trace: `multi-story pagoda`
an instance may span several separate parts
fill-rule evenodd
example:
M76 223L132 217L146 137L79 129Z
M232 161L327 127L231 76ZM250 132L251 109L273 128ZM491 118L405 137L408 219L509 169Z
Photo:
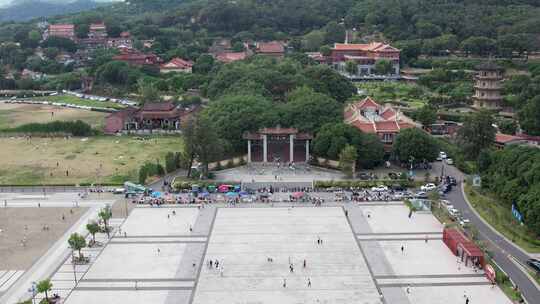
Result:
M475 77L475 83L474 87L475 91L473 98L475 108L494 109L500 109L502 105L501 89L502 89L501 81L503 78L504 69L491 61L476 66L477 73Z

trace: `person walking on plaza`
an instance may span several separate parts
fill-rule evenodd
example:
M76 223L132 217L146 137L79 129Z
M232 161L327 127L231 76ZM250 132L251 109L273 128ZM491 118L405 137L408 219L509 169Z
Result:
M469 304L470 301L468 297L467 297L465 301L465 304Z
M306 259L304 259L303 262L303 268L306 268Z
M286 288L286 280L284 277L283 282L283 288Z
M308 280L307 286L310 288L311 286L311 281L309 277Z
M401 248L401 252L404 253L404 247L402 244Z

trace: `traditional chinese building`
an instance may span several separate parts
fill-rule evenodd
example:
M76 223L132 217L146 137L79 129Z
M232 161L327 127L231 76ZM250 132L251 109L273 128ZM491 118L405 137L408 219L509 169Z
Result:
M193 62L179 58L174 58L168 62L161 65L160 68L160 72L162 73L177 72L192 73Z
M311 134L299 132L296 128L285 128L277 127L275 128L265 128L261 129L257 132L248 132L244 133L243 138L247 140L248 147L248 162L261 162L265 163L270 162L279 162L283 163L296 162L307 162L310 158L310 154L309 145L312 138Z
M75 40L76 36L75 35L75 26L72 24L51 24L45 32L44 31L43 39L47 39L50 37L57 37Z
M123 131L152 130L167 130L172 131L181 129L181 123L185 120L187 116L194 112L196 108L186 109L179 108L171 102L159 102L157 103L146 103L139 109L130 107L120 111L113 113L106 117L105 133L110 134L114 134Z
M348 44L336 43L331 50L330 58L329 60L332 66L341 73L346 74L351 78L360 77L364 77L375 74L374 68L377 62L383 60L388 60L392 65L392 71L387 75L382 75L380 76L398 77L400 73L400 50L391 46L391 45L378 42L366 44ZM357 73L354 75L350 75L346 68L347 62L354 62L357 66Z
M108 36L107 32L107 28L103 22L99 23L92 23L89 28L88 37L88 38L97 39L101 39L105 40Z
M135 49L125 48L120 48L120 54L113 57L113 60L122 61L126 62L132 65L156 65L160 63L161 59L156 55L152 53L143 53Z
M502 88L501 83L503 76L504 69L492 62L487 62L476 66L477 73L475 77L475 83L474 88L475 92L473 97L474 107L479 108L492 109L496 110L502 108L502 97L501 92Z
M345 108L344 115L345 122L357 128L364 133L376 134L387 148L392 145L396 135L398 134L401 129L420 127L412 119L406 116L399 111L390 106L381 106L369 97L368 97L360 101L350 104Z
M278 41L273 41L269 42L258 42L256 45L255 53L259 55L261 55L276 58L283 58L285 53L285 48L283 43Z
M224 63L229 63L246 59L249 55L245 52L222 52L224 53L219 53L214 56L217 61Z
M110 48L125 48L129 49L133 48L133 40L131 37L131 33L125 31L121 33L119 37L109 37L107 41L107 47Z

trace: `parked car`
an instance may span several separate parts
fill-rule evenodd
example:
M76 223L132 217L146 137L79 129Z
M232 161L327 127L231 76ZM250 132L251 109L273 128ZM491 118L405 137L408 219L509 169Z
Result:
M470 224L470 220L465 218L462 218L459 222L459 224L463 227L465 227L469 225Z
M436 189L437 187L436 185L432 183L428 183L428 184L421 186L421 190L424 191L432 191Z
M537 274L540 274L540 260L534 259L530 259L526 261L527 265L531 267L533 270L537 272Z
M451 165L453 165L454 164L453 159L449 158L446 159L446 164Z
M371 191L376 192L383 192L388 191L388 187L383 185L378 185L380 186L373 187L372 186Z
M441 151L440 153L439 151L439 158L441 158L443 160L447 158L447 156L446 152Z
M454 208L451 208L449 211L451 218L456 219L460 216L460 211Z
M362 172L357 175L359 179L364 180L371 180L371 176L369 174Z
M117 188L113 189L112 193L115 194L123 194L125 193L125 189L123 188Z
M414 196L415 198L422 199L427 199L428 197L426 193L427 192L421 191L417 192Z

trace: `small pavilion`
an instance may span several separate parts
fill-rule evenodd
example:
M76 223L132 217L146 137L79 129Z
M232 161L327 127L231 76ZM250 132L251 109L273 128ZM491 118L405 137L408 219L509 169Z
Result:
M278 126L274 128L263 128L256 132L245 132L243 138L247 140L248 148L248 163L255 162L280 162L284 163L291 162L307 162L310 158L310 152L309 148L310 142L313 137L311 134L299 132L297 128L282 128Z

